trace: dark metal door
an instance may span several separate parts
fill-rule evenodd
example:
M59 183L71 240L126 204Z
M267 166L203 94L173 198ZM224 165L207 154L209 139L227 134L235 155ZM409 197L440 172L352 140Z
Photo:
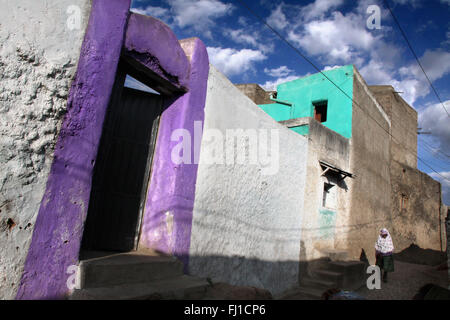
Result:
M159 117L162 106L162 100L161 96L128 88L119 88L115 85L117 92L113 94L103 130L101 141L95 166L90 200L83 241L83 248L93 250L129 251L136 248L148 182Z

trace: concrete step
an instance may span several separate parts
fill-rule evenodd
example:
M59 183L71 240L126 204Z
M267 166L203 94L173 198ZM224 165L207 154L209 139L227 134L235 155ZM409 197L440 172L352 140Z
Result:
M69 300L152 300L169 299L173 300L182 299L202 299L204 296L209 285L206 280L184 275L167 279L162 279L147 283L143 283L125 284L99 288L89 288L75 290Z
M365 284L366 278L366 265L364 262L356 261L331 261L328 266L328 270L334 272L343 274L343 280L341 284L341 289L350 290L354 290L359 288Z
M79 267L80 277L80 289L108 287L119 285L147 283L155 280L166 279L183 275L183 263L175 258L175 257L146 252L134 251L134 252L114 254L86 260L82 260Z
M332 283L334 287L338 287L338 288L342 285L343 281L343 274L339 272L331 271L327 269L316 269L318 270L314 270L313 275L314 273L314 278L320 279Z

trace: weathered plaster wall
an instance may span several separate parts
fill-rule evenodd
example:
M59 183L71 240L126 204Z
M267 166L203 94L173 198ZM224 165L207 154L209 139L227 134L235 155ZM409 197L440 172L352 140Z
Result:
M168 94L163 103L164 107L160 120L150 179L139 241L139 247L153 248L178 257L187 266L197 170L197 163L173 163L171 153L177 142L171 140L172 133L179 128L194 133L194 121L203 121L209 63L206 48L202 41L197 38L191 38L179 41L169 27L157 19L133 13L129 19L125 40L125 55L130 63L130 58L134 59L133 65L139 70L145 73L157 86L152 88L166 90L168 86L177 91ZM192 155L195 145L190 145ZM186 93L180 93L181 89L187 89Z
M441 251L445 251L446 240L445 237L445 215L440 205L441 191L440 183L419 170L393 160L391 163L392 199L393 230L392 234L395 238L396 251L398 252L408 247L413 243L425 249L431 249Z
M130 4L130 0L93 0L86 33L81 47L76 74L72 82L67 100L67 112L61 125L48 178L44 195L41 202L16 299L59 299L67 297L70 290L67 285L68 276L67 271L69 266L77 264L84 223L87 212L93 170L105 115L113 85L121 51Z
M132 75L138 76L145 74L147 82L151 81L151 87L159 92L164 93L169 88L180 92L184 92L188 85L190 64L174 33L168 26L157 19L152 17L134 13L131 13L128 22L124 46L124 58L136 69Z
M182 260L186 267L188 263L195 192L195 185L197 177L197 164L194 160L199 156L194 154L196 149L194 142L188 146L192 157L188 163L175 163L172 158L172 151L179 141L171 141L172 133L178 129L186 129L194 139L195 121L203 123L209 65L209 61L205 45L197 38L189 38L180 42L181 46L189 60L190 65L187 85L189 90L186 94L176 97L165 99L165 110L161 116L155 153L142 226L141 237L139 245L145 247L154 248L166 253L175 255Z
M214 278L238 285L249 285L268 289L274 292L278 292L298 282L301 229L302 222L307 150L307 139L293 132L276 122L256 105L211 65L209 73L205 112L205 120L196 188L191 241L189 270L192 274ZM258 164L211 164L207 162L221 142L206 132L214 128L225 137L227 129L266 129L269 136L271 128L279 131L279 158L279 171L271 176L262 174L265 166Z
M391 122L390 152L391 156L390 170L391 180L391 209L393 228L395 238L396 250L398 252L406 248L413 243L423 248L428 248L436 250L445 250L444 221L445 216L441 213L441 197L440 184L424 173L417 169L417 112L400 97L392 86L370 86L369 88L388 116Z
M391 230L391 195L390 172L390 141L389 137L390 127L390 122L388 117L368 88L364 80L355 68L354 73L353 102L353 110L352 133L350 159L350 172L356 175L356 179L346 179L351 194L349 215L340 220L339 233L335 243L337 247L348 250L350 258L359 259L362 248L366 253L370 262L374 264L374 245L380 229L385 227ZM392 234L395 246L395 234Z
M16 1L0 0L0 119L0 164L2 168L0 174L0 299L13 299L18 287L40 203L44 192L52 161L55 142L66 108L69 89L76 70L82 42L88 20L90 9L90 0L39 1L31 0L20 0Z
M324 250L333 249L335 248L334 240L339 231L336 227L343 217L348 216L350 193L348 189L347 184L350 178L346 178L335 186L336 198L337 201L334 209L322 208L323 192L323 185L326 180L322 175L323 170L319 164L319 160L325 161L343 170L349 171L350 145L350 140L331 130L312 118L305 118L308 119L309 132L307 136L309 140L305 197L304 208L305 213L302 225L302 246L304 249L301 257L303 261L309 261L320 258L324 255Z
M385 111L391 122L391 134L394 138L391 137L391 155L392 159L411 167L416 168L417 166L417 112L402 99L402 97L397 94L392 86L369 86L369 88Z

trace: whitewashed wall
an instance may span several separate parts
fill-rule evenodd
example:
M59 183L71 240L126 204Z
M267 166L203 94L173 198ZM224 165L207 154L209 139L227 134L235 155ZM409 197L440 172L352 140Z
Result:
M209 75L205 111L204 133L201 145L200 162L197 179L189 260L189 270L191 274L213 278L233 284L253 286L267 289L276 294L298 282L301 230L303 211L307 150L307 139L279 124L264 112L239 90L223 75L211 65ZM277 173L270 175L268 168L258 164L231 165L206 163L219 142L207 136L210 129L217 129L226 137L226 129L277 129L279 136L279 160Z
M14 0L0 0L0 169L0 299L11 299L15 297L31 238L35 222L51 165L54 146L65 110L71 81L74 76L90 11L91 0Z

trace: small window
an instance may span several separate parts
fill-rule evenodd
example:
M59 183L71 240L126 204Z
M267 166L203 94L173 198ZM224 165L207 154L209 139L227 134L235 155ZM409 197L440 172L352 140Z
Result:
M314 119L320 122L324 122L327 121L327 100L322 100L324 101L313 102L314 110Z
M323 194L322 207L327 208L334 209L336 204L336 190L335 185L325 182L324 181L323 190Z
M401 202L400 204L401 210L407 210L408 204L408 196L404 194L401 194L401 198L400 202Z

